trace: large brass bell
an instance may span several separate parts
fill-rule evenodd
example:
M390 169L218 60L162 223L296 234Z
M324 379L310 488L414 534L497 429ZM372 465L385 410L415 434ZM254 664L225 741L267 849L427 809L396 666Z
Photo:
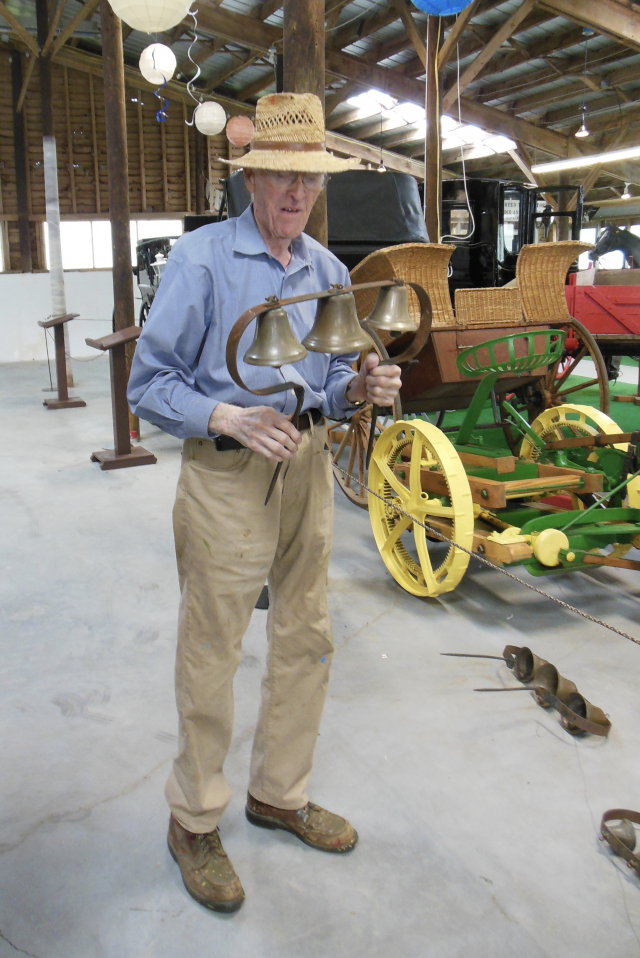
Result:
M384 287L380 289L376 303L371 313L367 316L365 321L378 330L400 333L409 331L416 332L416 323L412 320L409 312L408 289L406 285L398 283L392 286Z
M319 300L313 326L302 342L303 346L312 351L333 354L347 354L374 348L373 340L360 325L357 314L354 295L350 292L346 293L336 293ZM331 289L340 290L343 286L335 285Z
M636 849L636 831L631 822L627 819L621 819L617 825L608 825L609 831L616 837L632 852Z
M307 357L307 351L293 333L287 313L282 307L277 307L259 315L257 319L254 340L244 355L244 362L253 365L279 367L286 364L295 363Z

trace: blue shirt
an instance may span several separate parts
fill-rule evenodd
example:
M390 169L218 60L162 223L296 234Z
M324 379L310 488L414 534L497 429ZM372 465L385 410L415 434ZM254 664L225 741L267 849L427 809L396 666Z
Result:
M161 283L137 344L128 387L128 399L133 413L179 438L207 437L209 417L220 401L244 407L267 404L288 415L296 408L293 390L261 398L239 388L230 377L225 360L226 343L235 320L249 308L274 295L281 299L328 289L331 284L350 284L348 270L332 253L304 233L291 242L291 260L286 269L269 251L257 227L251 206L238 218L206 226L184 235L175 243L163 272ZM345 391L354 374L351 364L356 356L334 356L311 352L300 362L277 369L247 365L241 359L253 339L255 325L251 323L238 347L238 369L246 385L256 389L288 380L303 384L305 391L303 409L318 408L329 418L342 419L355 408L345 400ZM317 304L314 300L286 307L294 333L301 341L313 324Z

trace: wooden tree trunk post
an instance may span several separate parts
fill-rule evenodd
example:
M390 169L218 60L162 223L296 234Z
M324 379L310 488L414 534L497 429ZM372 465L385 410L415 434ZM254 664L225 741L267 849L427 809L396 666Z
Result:
M129 189L124 73L121 21L113 12L108 0L101 0L101 26L103 53L104 87L108 172L109 207L112 238L113 262L114 319L115 332L135 325L131 255ZM129 431L137 438L139 430L139 419L129 412ZM134 347L132 340L127 365L129 370Z
M438 243L440 239L441 189L440 124L440 105L438 67L438 53L439 17L429 15L427 39L427 72L426 139L426 168L424 186L424 196L425 222L430 241Z
M16 109L22 85L22 55L18 50L14 49L11 54L11 66L15 171L18 214L18 224L20 248L20 268L22 272L32 272L32 260L30 236L29 207L27 185L27 154L24 119L24 114Z
M283 77L284 91L296 93L314 93L319 97L324 107L325 81L325 34L324 30L325 10L324 0L284 0L284 48ZM322 191L312 210L306 229L307 233L325 246L328 246L327 214L326 191Z

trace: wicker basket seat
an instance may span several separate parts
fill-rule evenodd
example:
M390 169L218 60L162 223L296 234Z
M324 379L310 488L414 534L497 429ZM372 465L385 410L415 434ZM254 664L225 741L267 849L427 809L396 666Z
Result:
M468 328L489 327L505 327L523 325L522 306L518 288L500 288L482 288L458 289L455 293L455 313L458 323Z
M594 248L592 244L579 241L563 241L559 242L524 245L519 254L516 267L516 275L525 322L538 325L563 325L571 319L566 300L565 285L567 270L581 253Z
M396 278L421 285L430 296L433 312L433 328L448 328L457 326L453 310L448 284L448 264L455 247L451 244L409 243L381 249L369 255L352 270L351 279L354 284ZM359 291L355 294L358 316L362 320L370 313L377 299L378 289ZM409 294L409 308L411 317L417 326L420 315L418 299L410 289Z

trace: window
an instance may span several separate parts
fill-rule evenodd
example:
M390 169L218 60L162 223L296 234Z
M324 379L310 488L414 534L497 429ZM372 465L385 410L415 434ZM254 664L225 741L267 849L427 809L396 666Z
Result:
M468 209L454 209L450 210L450 235L464 237L469 233L470 225L470 217Z
M580 241L596 244L596 228L583 228L580 233ZM589 253L588 251L581 254L578 259L578 270L585 270L590 268L591 264L589 257Z
M132 220L130 224L132 257L132 265L136 267L137 263L136 246L139 241L162 237L179 237L183 232L183 224L181 220L175 219L170 219L164 220L156 219L154 220Z
M113 265L112 253L111 226L109 221L104 220L88 221L62 221L60 227L62 262L64 270L110 269ZM183 231L182 221L177 219L157 220L132 220L130 224L132 255L132 265L136 265L136 244L139 240L157 237L179 237ZM47 270L50 268L49 241L48 225L44 223L44 232ZM0 257L3 253L0 247ZM0 270L2 266L0 258Z

